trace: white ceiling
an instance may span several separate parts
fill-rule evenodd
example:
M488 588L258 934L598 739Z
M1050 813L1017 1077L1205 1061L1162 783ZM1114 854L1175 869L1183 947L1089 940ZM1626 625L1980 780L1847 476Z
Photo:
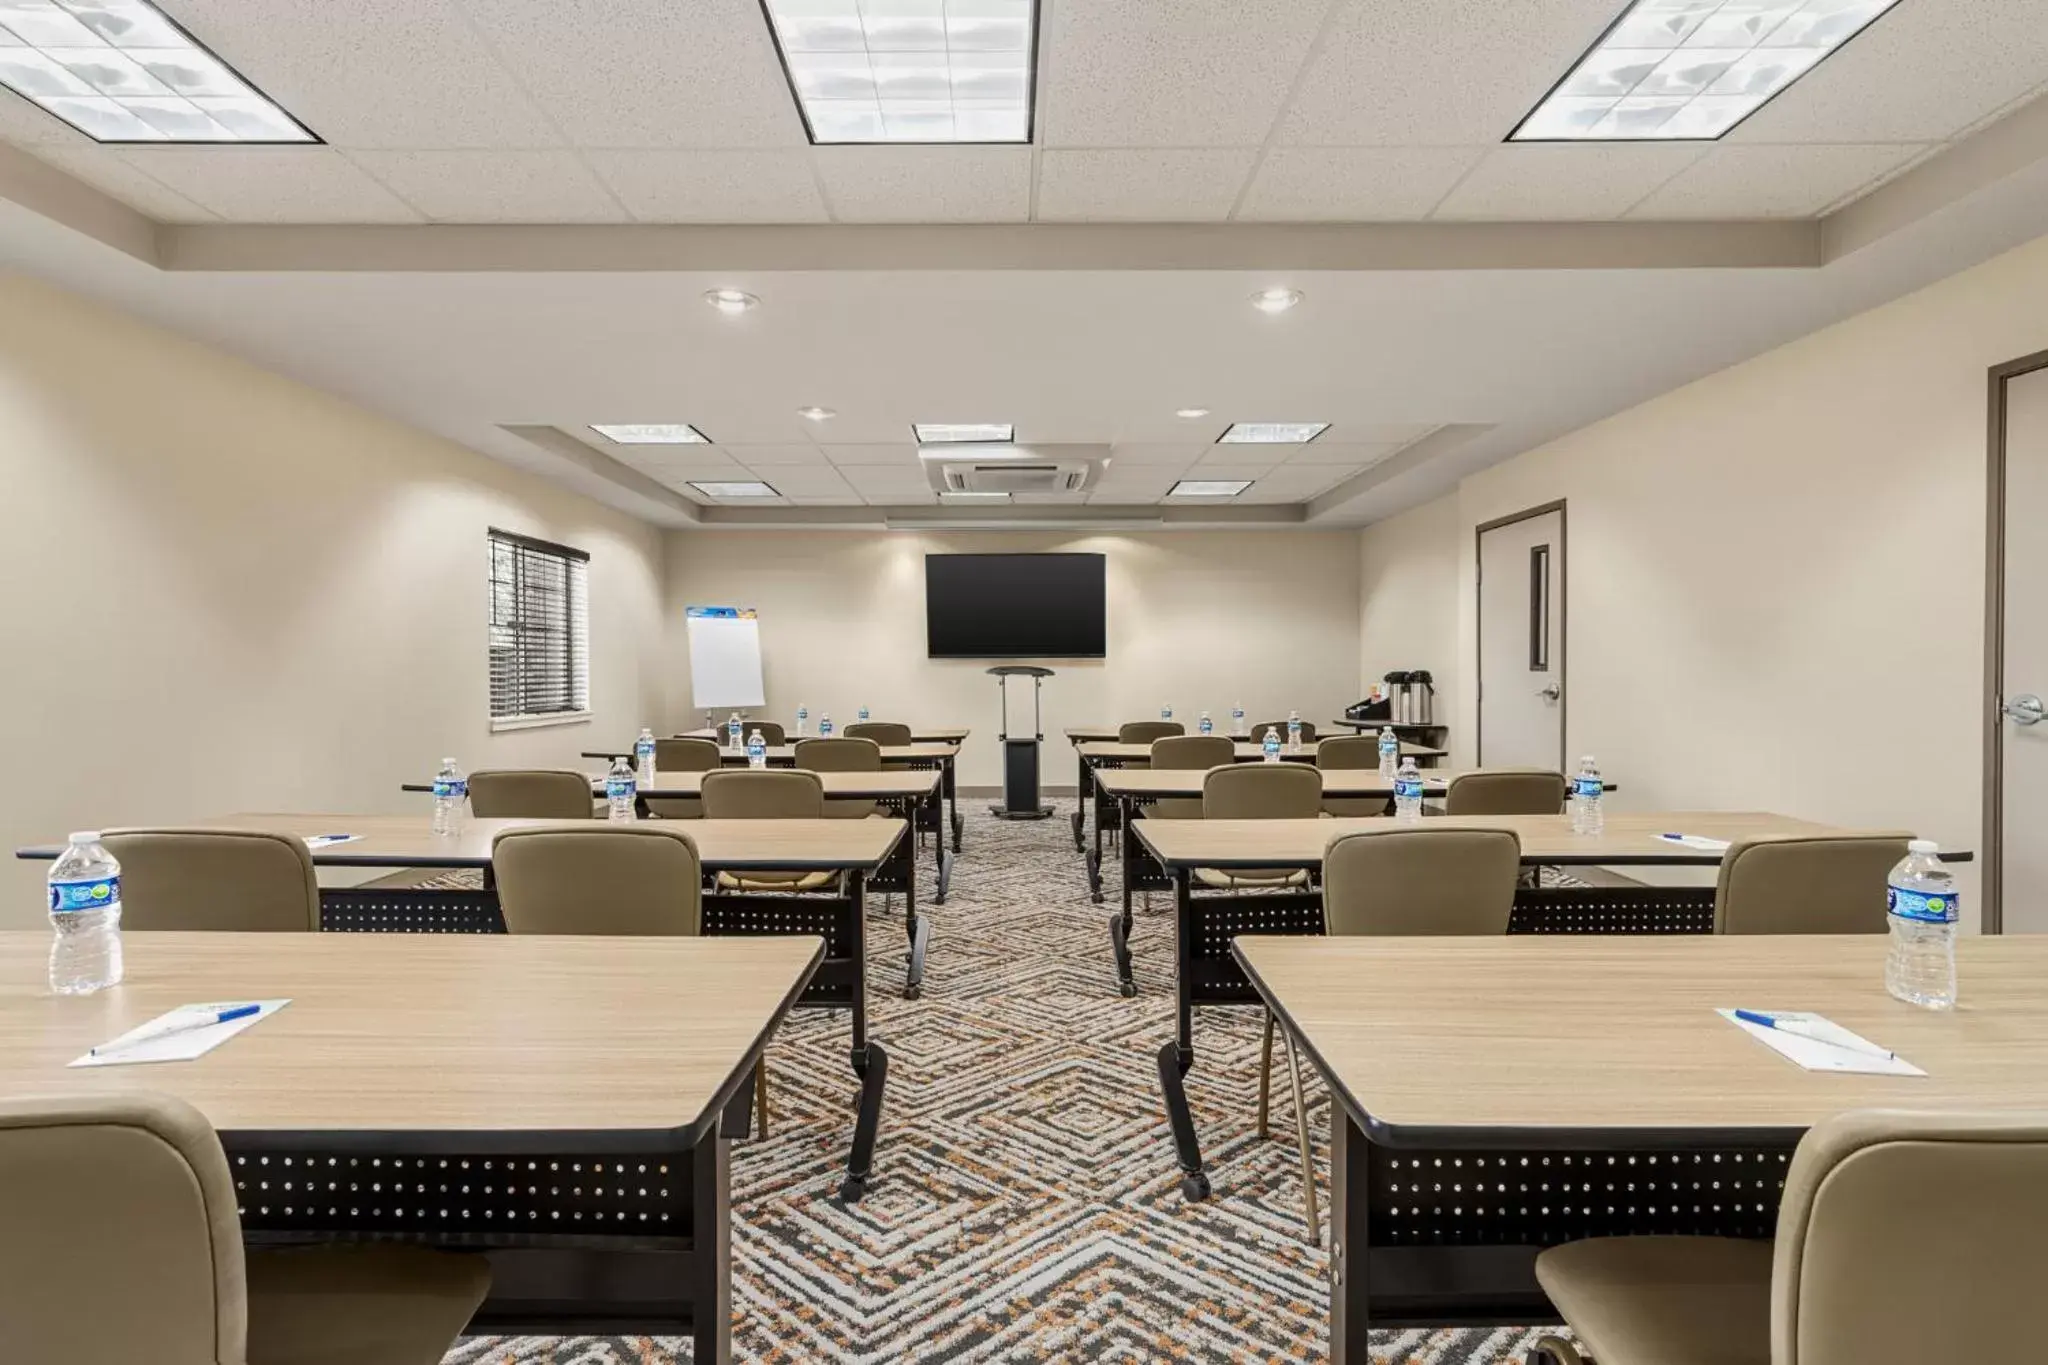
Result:
M330 144L311 148L101 148L17 97L0 90L0 135L161 221L257 223L589 223L1568 220L1804 217L1837 207L2038 93L2048 81L2048 19L2039 0L1906 0L1718 145L1503 146L1503 138L1615 16L1618 0L1044 0L1035 147L809 147L757 0L263 0L161 0L165 9Z

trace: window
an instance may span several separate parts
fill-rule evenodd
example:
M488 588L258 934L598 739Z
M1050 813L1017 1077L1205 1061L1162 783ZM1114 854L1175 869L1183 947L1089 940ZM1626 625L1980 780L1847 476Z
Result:
M489 531L491 604L489 634L491 719L495 729L585 719L589 709L588 554L578 550L495 529Z

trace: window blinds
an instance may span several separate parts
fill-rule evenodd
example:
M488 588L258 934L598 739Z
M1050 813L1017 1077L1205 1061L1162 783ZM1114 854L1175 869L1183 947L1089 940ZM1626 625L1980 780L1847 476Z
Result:
M493 721L582 712L589 706L588 555L579 550L495 529L490 531L490 704Z

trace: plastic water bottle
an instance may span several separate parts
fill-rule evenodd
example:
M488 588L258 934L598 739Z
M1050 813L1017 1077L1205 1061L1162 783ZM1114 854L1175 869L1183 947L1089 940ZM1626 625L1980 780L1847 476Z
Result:
M433 800L432 832L438 836L452 836L460 833L463 825L468 795L466 777L453 757L445 757L433 783Z
M1291 710L1287 722L1287 743L1288 751L1292 753L1300 753L1302 745L1302 727L1298 711Z
M796 712L796 734L801 737L807 734L809 712L806 705L800 702Z
M1573 780L1570 793L1572 830L1576 835L1598 835L1604 831L1604 813L1603 808L1604 782L1593 755L1582 756L1580 770Z
M864 705L858 709L857 716L857 722L863 724L869 723L870 717L870 712L868 707Z
M819 724L819 736L825 738L831 737L833 733L833 723L828 712L821 714Z
M1240 701L1234 705L1231 713L1234 736L1243 737L1248 735L1246 713Z
M732 712L729 717L727 724L727 744L730 749L736 752L742 748L742 722L737 712Z
M651 728L642 728L635 744L635 764L639 785L652 788L655 782L657 745Z
M1957 1001L1955 944L1961 899L1952 875L1938 859L1938 845L1931 840L1911 840L1907 856L1889 873L1887 897L1890 940L1886 968L1886 987L1890 994L1905 1002L1932 1009L1952 1009Z
M1394 779L1395 819L1403 821L1419 821L1422 817L1424 783L1422 775L1414 759L1411 755L1402 760Z
M55 933L48 966L50 988L58 994L87 995L122 981L123 959L119 929L121 914L120 865L101 844L98 832L80 832L69 835L69 845L48 874L49 912Z
M1171 704L1164 704L1160 710L1160 719L1165 722L1172 721L1174 712Z
M605 789L608 806L608 818L613 821L630 821L635 819L636 780L624 757L617 757L607 775Z
M1401 758L1399 741L1396 732L1391 725L1380 729L1378 740L1378 769L1381 777L1390 780L1397 776Z
M747 762L750 768L761 769L767 767L767 746L762 733L757 727L748 736L746 747Z
M1204 736L1211 735L1215 728L1209 711L1202 710L1199 717L1198 728L1199 733Z
M1262 744L1264 762L1279 762L1281 755L1281 742L1277 728L1269 726L1265 733Z

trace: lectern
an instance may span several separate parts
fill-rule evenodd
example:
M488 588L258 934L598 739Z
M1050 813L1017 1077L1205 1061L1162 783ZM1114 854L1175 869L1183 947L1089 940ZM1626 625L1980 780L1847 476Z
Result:
M989 808L998 818L1035 820L1049 817L1054 809L1040 801L1040 745L1042 741L1040 695L1043 679L1054 675L1051 669L1028 666L998 666L986 671L997 678L1002 711L999 735L1004 757L1003 803ZM1011 678L1031 678L1033 714L1029 737L1014 737L1008 732L1009 716L1008 688Z

